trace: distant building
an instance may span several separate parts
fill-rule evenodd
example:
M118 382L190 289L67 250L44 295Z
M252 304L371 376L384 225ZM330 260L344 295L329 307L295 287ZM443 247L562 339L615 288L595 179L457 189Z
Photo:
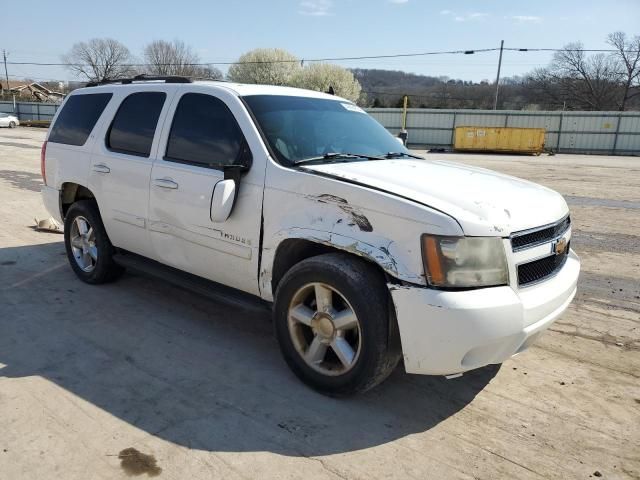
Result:
M35 101L53 103L57 103L61 102L65 95L64 93L52 90L38 83L35 82L26 84L10 88L9 92L21 100L26 101Z

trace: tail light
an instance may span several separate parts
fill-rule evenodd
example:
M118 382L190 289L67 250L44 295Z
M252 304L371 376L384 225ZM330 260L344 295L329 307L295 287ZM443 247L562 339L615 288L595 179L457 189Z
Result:
M47 185L46 174L46 164L45 166L46 158L46 153L47 141L44 141L41 148L41 173L44 184Z

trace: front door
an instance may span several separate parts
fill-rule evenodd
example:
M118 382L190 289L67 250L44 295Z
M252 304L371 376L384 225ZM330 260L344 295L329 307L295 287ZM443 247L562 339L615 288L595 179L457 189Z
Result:
M237 99L211 95L211 88L199 90L196 86L194 90L177 95L165 126L162 143L151 173L149 205L149 232L156 259L179 269L258 295L258 261L264 176L264 171L249 166L236 187L240 189L231 214L224 222L214 222L211 218L212 196L216 183L224 179L224 166L251 163L251 153L242 130L232 110L242 112Z

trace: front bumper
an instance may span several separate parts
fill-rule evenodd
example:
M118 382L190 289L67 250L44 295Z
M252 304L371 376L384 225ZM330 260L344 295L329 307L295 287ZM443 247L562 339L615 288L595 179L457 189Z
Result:
M565 311L575 295L581 262L575 253L571 250L564 267L553 277L537 285L517 290L507 286L461 291L445 291L426 288L389 285L396 311L402 346L405 368L408 373L447 375L463 372L491 364L501 363L512 356L525 350Z

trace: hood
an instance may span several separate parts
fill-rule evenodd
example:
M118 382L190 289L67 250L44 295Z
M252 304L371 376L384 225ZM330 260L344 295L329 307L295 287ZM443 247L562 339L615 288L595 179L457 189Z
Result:
M342 178L407 198L445 213L456 219L467 236L507 236L514 232L556 222L568 213L568 207L562 196L551 189L520 179L481 168L439 160L398 159L326 164L304 166L305 169Z

